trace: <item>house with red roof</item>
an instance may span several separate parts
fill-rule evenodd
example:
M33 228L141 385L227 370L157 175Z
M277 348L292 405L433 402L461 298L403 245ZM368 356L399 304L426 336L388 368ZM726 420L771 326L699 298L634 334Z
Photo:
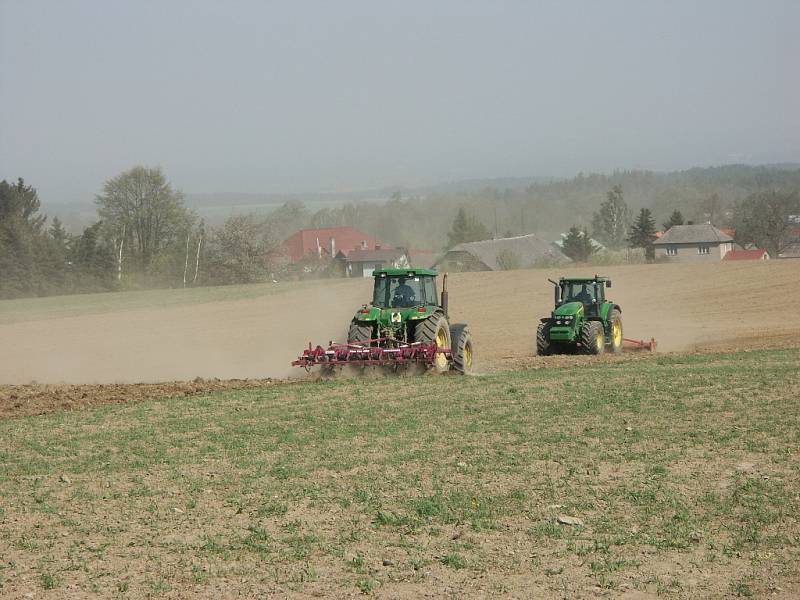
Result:
M727 261L754 260L766 260L770 259L769 253L763 249L744 249L740 250L731 250L725 254L722 260Z
M328 228L306 229L299 230L284 241L283 245L292 262L297 262L308 256L315 256L319 258L345 258L354 250L371 250L380 247L380 243L370 235L351 227L330 227Z

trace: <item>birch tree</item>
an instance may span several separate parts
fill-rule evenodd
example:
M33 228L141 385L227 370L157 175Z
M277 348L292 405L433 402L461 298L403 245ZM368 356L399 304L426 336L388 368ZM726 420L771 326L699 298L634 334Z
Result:
M606 200L602 203L599 212L594 213L593 224L593 235L609 247L616 249L620 248L625 244L630 218L630 211L623 197L622 187L616 184L607 194Z
M182 194L174 189L166 179L160 168L137 166L106 181L102 193L95 198L99 215L111 232L125 231L124 239L119 242L120 249L125 246L126 255L141 271L147 271L153 262L171 245L180 244L181 234L191 227L194 215L184 207Z

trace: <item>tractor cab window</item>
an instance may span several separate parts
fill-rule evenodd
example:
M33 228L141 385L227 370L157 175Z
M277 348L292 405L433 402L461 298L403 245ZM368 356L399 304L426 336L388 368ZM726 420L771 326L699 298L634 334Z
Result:
M599 300L597 292L597 285L591 282L568 282L564 284L562 296L563 302L580 302L587 305L592 304Z
M420 277L412 276L401 276L397 277L380 277L376 278L374 291L373 305L383 308L405 308L417 306L422 303L423 296Z
M435 277L423 277L423 287L425 296L424 299L424 303L427 305L433 305L438 303L437 295L436 290L436 282Z

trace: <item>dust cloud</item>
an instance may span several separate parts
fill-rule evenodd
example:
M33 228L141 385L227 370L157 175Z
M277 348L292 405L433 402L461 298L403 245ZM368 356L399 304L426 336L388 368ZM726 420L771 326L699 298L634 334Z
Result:
M163 308L152 308L0 325L0 383L56 382L67 383L117 383L150 382L204 378L243 378L286 377L293 371L290 362L310 343L324 343L346 337L347 325L354 311L369 295L369 281L353 280L329 285L302 286L289 291L240 300L220 301Z

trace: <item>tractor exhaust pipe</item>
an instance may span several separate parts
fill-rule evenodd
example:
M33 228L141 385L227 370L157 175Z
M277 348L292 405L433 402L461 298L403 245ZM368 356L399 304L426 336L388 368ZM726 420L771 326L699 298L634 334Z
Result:
M561 291L559 283L551 279L547 280L554 285L554 305L559 306L561 302Z
M450 319L449 318L449 313L448 309L449 301L449 294L447 288L447 280L448 274L444 272L443 276L441 298L441 306L446 318Z

